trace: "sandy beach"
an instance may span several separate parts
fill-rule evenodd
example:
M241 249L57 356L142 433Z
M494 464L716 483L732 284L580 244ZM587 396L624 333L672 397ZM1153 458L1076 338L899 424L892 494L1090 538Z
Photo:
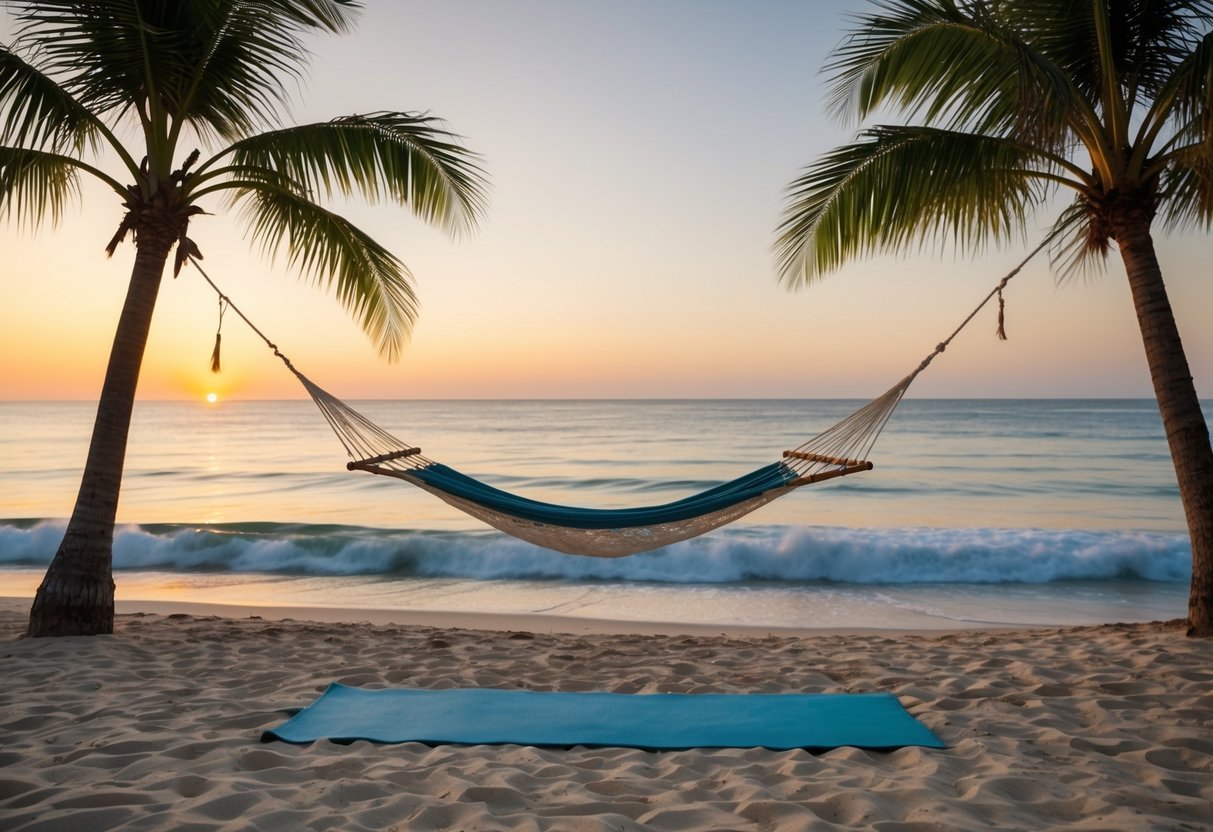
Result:
M925 633L706 633L546 632L510 627L529 622L475 618L463 629L450 620L411 623L308 621L305 609L282 621L237 611L121 612L113 637L21 641L26 601L11 598L0 603L0 828L7 830L596 830L1007 829L1202 830L1213 826L1213 642L1186 639L1180 622L1040 630ZM306 747L260 742L261 732L312 701L332 680L358 686L489 687L630 692L832 692L888 690L950 746L945 750L782 752L754 749L652 752L624 749L338 744L322 741Z

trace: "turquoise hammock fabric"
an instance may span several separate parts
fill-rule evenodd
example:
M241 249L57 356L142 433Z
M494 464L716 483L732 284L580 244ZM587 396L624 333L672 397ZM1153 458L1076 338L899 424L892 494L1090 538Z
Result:
M717 512L759 496L774 489L785 487L798 478L798 474L783 462L775 462L733 480L687 498L657 506L621 509L598 509L559 505L533 500L498 489L440 463L410 471L411 476L438 490L520 519L538 523L581 529L617 529L675 523Z
M696 748L828 749L845 746L881 750L912 746L944 749L946 745L907 712L892 693L828 694L673 694L620 694L604 692L544 692L482 688L434 689L360 689L334 683L312 704L281 725L262 733L262 740L306 744L317 740L478 744L509 744L562 747L626 747L650 750L676 750Z

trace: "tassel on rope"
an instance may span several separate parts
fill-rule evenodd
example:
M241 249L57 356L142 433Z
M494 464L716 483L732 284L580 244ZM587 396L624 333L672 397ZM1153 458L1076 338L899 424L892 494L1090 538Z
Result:
M998 339L1004 341L1008 339L1005 329L1005 302L1002 292L1002 286L1000 285L997 290L998 301L999 305L998 311L997 328L996 332Z
M222 295L219 300L219 319L215 339L214 347L211 358L211 369L212 373L219 373L221 370L221 331L223 315L225 311L225 302Z

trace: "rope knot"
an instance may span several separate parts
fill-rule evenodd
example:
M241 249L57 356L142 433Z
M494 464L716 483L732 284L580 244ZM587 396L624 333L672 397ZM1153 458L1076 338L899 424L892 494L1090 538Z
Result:
M1001 283L997 290L998 304L997 326L996 333L998 339L1004 341L1008 339L1005 329L1005 302L1002 291L1003 287ZM1005 278L1002 283L1005 284Z
M226 297L220 294L218 304L218 321L217 328L210 366L212 373L217 373L221 372L221 331L224 313L228 304Z

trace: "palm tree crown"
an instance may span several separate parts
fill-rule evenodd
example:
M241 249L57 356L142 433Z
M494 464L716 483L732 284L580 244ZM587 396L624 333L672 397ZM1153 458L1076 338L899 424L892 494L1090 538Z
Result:
M419 217L455 233L472 228L483 207L483 177L474 157L431 116L381 111L299 126L281 127L288 83L299 79L308 57L302 38L312 31L344 32L352 25L358 5L347 0L190 0L95 0L91 2L14 3L20 27L14 47L0 52L0 103L7 115L0 127L0 210L28 221L55 220L76 191L79 175L92 175L112 188L128 211L108 250L111 254L128 232L150 233L150 224L164 225L177 241L176 269L197 249L186 235L190 217L203 211L200 202L210 195L223 195L243 213L255 241L270 254L284 246L289 262L313 280L331 287L388 358L396 358L417 313L408 269L396 256L316 200L339 194L391 200L410 206ZM124 170L115 177L101 168L99 153L117 161ZM118 138L134 129L139 140L128 145ZM204 158L194 143L217 148Z
M790 286L808 282L855 256L883 249L902 250L923 237L950 238L963 248L1020 234L1033 211L1063 187L1075 193L1074 202L1055 224L1058 264L1068 268L1088 264L1090 256L1106 254L1116 218L1126 210L1160 212L1168 228L1207 227L1213 218L1213 140L1209 122L1213 89L1213 3L1170 0L1127 2L979 2L975 0L884 0L836 50L827 68L832 74L831 105L837 114L865 119L882 108L900 109L911 117L912 124L872 126L859 132L858 141L827 154L792 183L777 245L780 275Z

